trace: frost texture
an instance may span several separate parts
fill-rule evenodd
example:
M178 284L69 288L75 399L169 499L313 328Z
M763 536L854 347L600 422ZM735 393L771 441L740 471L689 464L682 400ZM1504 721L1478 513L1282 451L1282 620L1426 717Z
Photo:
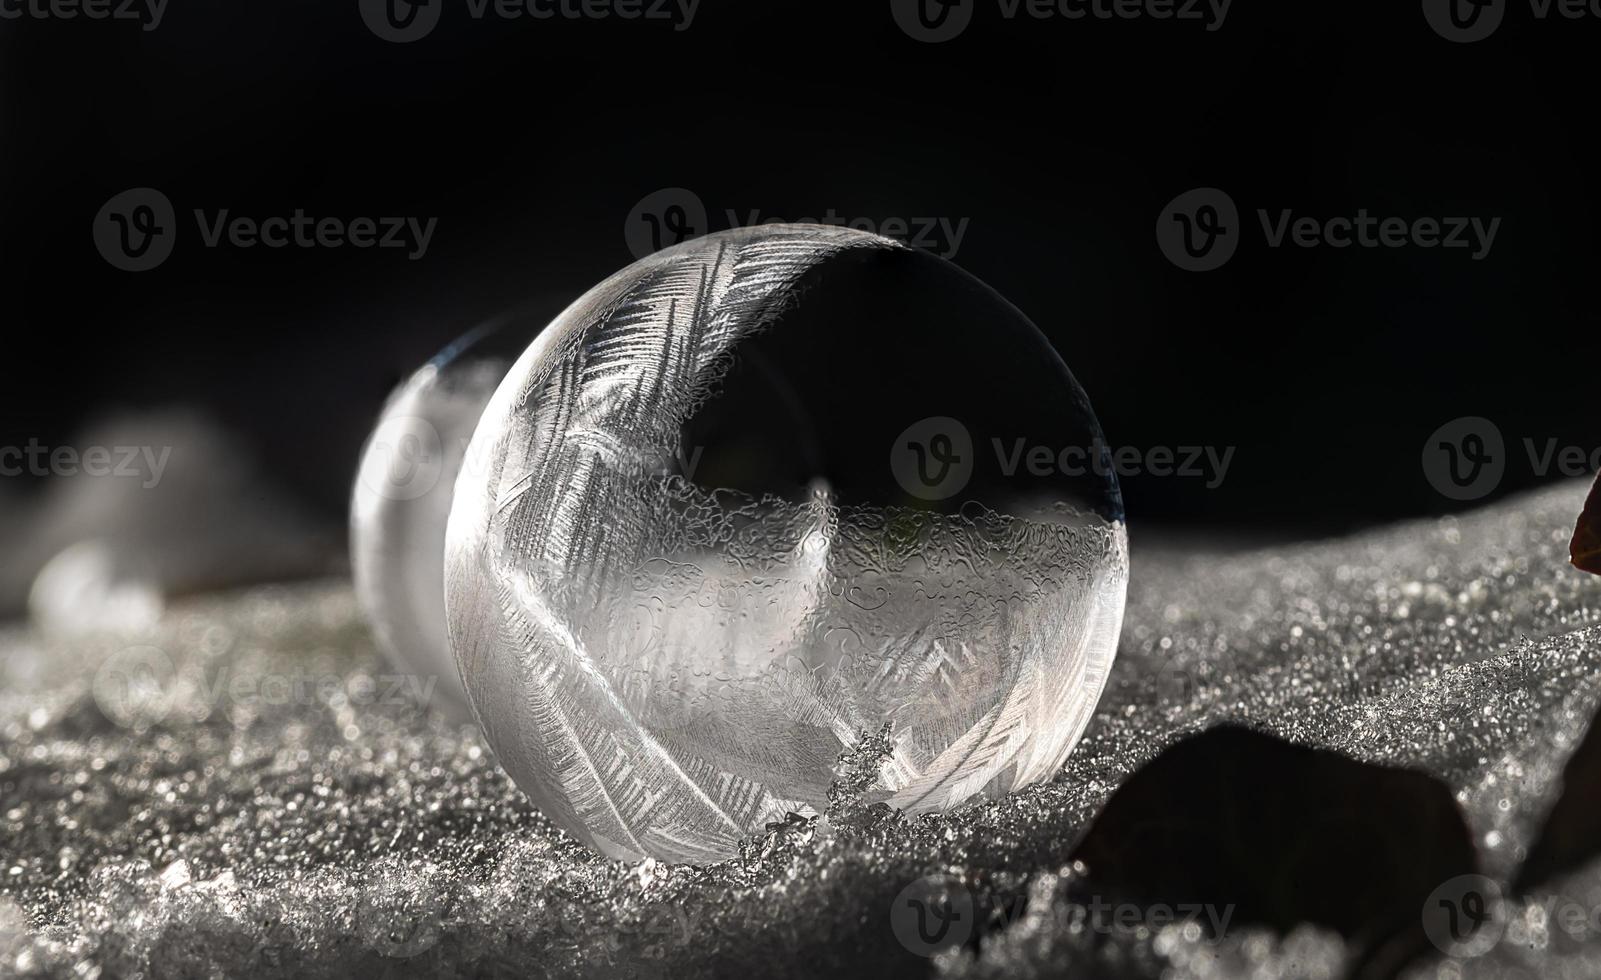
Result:
M842 506L823 483L800 501L702 488L662 466L685 455L680 433L698 409L713 396L740 344L795 302L801 277L844 249L899 249L888 240L845 229L791 226L720 234L658 254L613 277L566 311L520 360L486 409L457 490L447 543L447 593L452 641L475 708L502 763L548 817L612 857L702 862L732 857L741 839L790 814L823 812L835 757L864 731L892 724L896 743L879 792L889 804L912 814L948 808L982 791L1001 794L1054 773L1088 722L1115 650L1127 577L1123 527L1061 506L1003 515L978 504L944 515L887 506Z

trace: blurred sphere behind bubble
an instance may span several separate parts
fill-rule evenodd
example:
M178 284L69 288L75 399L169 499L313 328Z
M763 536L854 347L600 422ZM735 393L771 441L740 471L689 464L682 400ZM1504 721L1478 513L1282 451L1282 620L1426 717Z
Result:
M529 309L499 317L463 336L402 382L390 396L364 448L352 496L350 526L351 563L358 600L382 652L396 668L423 679L433 679L439 707L459 720L471 713L446 636L443 579L444 541L452 494L472 432L487 401L518 354L531 342L548 318Z
M83 466L51 469L37 477L35 494L8 499L3 528L6 562L0 578L0 616L26 611L35 624L55 634L140 629L154 622L173 597L262 583L334 574L342 567L337 532L321 523L282 490L277 475L238 433L191 409L176 407L121 413L83 429L66 444L80 460L95 451L107 455L106 471L91 472Z
M29 613L34 624L48 634L66 635L96 632L136 632L150 628L160 619L165 602L154 568L134 551L117 549L110 541L96 538L79 542L61 551L40 570L29 593Z

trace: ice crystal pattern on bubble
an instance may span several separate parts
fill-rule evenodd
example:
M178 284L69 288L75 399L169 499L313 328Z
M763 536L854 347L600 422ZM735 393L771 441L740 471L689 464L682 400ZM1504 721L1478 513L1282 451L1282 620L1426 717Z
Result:
M901 248L888 240L844 229L790 226L716 235L651 257L607 280L561 315L514 367L483 415L453 507L447 546L447 593L452 643L480 720L503 765L543 811L568 830L613 857L705 861L733 855L739 840L792 812L822 812L835 759L863 732L891 723L895 742L877 797L911 813L947 808L981 791L998 794L1055 773L1085 726L1106 678L1119 630L1127 574L1123 526L1058 502L1014 514L972 500L944 512L884 504L846 503L821 479L795 499L699 485L663 462L682 457L682 428L717 392L739 346L797 302L801 277L847 250Z

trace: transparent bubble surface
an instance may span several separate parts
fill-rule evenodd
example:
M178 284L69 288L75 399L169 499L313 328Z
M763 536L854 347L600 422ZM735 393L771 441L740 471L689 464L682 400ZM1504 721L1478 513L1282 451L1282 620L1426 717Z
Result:
M431 682L437 705L456 718L468 717L467 701L446 636L442 553L452 494L473 431L488 400L518 354L537 335L540 323L519 312L484 324L456 341L402 382L389 397L365 445L352 496L350 533L352 570L358 600L380 648L396 669Z
M1056 773L1091 716L1117 647L1127 578L1127 546L1117 482L1106 467L1026 464L1101 451L1100 430L1083 392L1032 323L990 290L950 264L879 237L836 227L789 225L720 233L648 257L607 280L568 308L517 361L484 410L456 488L446 545L446 599L451 641L473 706L502 765L549 818L613 858L705 862L735 855L739 840L792 813L822 813L839 753L888 724L893 745L870 796L913 814L949 808L981 792L995 796Z

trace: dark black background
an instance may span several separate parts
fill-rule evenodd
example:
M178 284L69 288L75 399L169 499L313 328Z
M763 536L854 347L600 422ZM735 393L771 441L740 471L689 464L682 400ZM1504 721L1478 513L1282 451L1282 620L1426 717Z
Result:
M157 31L118 21L0 21L0 264L6 379L0 398L0 444L66 444L85 423L123 407L198 404L228 424L286 485L338 521L362 438L388 386L474 322L529 299L557 308L632 259L622 229L644 195L669 185L694 189L722 228L725 208L773 215L946 216L971 219L957 262L998 289L1041 325L1088 391L1113 445L1237 446L1226 483L1143 477L1124 481L1130 520L1240 534L1310 534L1462 507L1435 494L1418 465L1425 436L1455 416L1486 415L1502 428L1513 454L1500 494L1535 485L1520 439L1597 445L1596 174L1593 53L1601 43L1601 18L1538 21L1516 0L1495 37L1461 46L1434 35L1416 3L1310 4L1236 0L1221 31L1173 21L1005 20L984 0L965 35L939 46L912 41L895 26L887 1L704 0L689 31L653 22L471 20L454 0L431 37L407 46L382 42L365 28L354 0L285 0L248 4L172 0ZM1252 226L1256 207L1307 215L1500 216L1500 233L1486 261L1440 249L1266 249L1255 231L1221 271L1184 273L1157 250L1155 217L1178 192L1209 184L1229 191ZM227 207L235 215L437 215L440 224L424 261L388 251L200 248L190 211ZM147 274L116 271L93 248L90 222L110 195L140 185L166 192L186 229L170 261Z

